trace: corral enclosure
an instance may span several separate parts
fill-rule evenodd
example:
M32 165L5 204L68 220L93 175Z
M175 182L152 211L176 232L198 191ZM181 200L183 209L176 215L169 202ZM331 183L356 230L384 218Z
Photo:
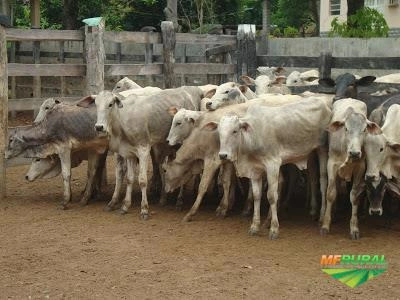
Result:
M302 205L297 203L287 217L281 219L282 235L278 241L268 241L264 230L259 237L247 237L248 220L239 216L237 210L225 220L215 219L213 198L190 225L179 223L185 212L176 212L172 206L162 207L151 204L151 217L148 222L138 221L137 205L126 217L103 212L104 201L81 208L74 204L70 211L55 211L56 202L62 197L61 178L22 184L26 167L18 166L7 171L8 198L0 204L2 231L1 262L5 270L0 278L3 288L0 295L5 298L94 298L131 298L135 295L142 298L244 298L337 299L399 299L400 289L399 233L398 218L391 229L384 228L385 220L366 217L359 222L363 234L360 241L355 242L348 239L348 211L333 224L331 234L324 238L319 236L317 223L311 221ZM175 72L175 85L216 83L237 78L246 68L255 75L255 68L260 65L280 65L298 68L308 67L319 68L322 59L329 62L325 72L336 72L336 68L342 71L353 65L361 68L351 68L378 75L391 73L400 68L398 48L399 39L362 40L322 39L269 40L269 54L250 57L238 68L237 59L241 54L236 36L217 36L176 34L175 63L171 62ZM84 31L62 32L6 29L10 41L21 40L13 55L11 43L9 50L9 94L11 110L35 110L47 96L61 96L68 101L75 101L88 92L87 73L88 56L84 53ZM127 75L139 83L165 87L162 33L105 32L103 37L106 56L104 63L104 88L111 88L119 76ZM389 271L358 289L351 289L321 272L319 262L322 254L344 254L384 254L388 259ZM74 199L79 198L79 193L84 187L85 169L85 164L74 171ZM102 201L110 200L111 185L105 188ZM113 180L112 162L110 162L109 183ZM332 57L319 55L326 50L333 52ZM380 47L382 41L395 47ZM252 50L255 55L255 42L251 38ZM384 60L382 55L383 48L388 48ZM185 213L192 199L189 195ZM310 46L314 42L322 47Z

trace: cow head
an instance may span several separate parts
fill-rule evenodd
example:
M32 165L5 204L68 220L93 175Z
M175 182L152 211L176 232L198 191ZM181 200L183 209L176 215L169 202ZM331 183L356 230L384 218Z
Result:
M25 179L31 182L37 179L49 179L58 176L61 172L61 163L59 157L56 155L44 158L35 158L33 159L29 169L25 176Z
M333 133L339 130L344 130L345 141L348 160L356 160L361 158L362 154L362 148L366 134L366 133L373 134L380 134L381 131L378 125L366 119L365 115L360 113L356 113L352 107L349 107L346 111L345 115L345 119L341 121L335 121L329 125L329 131Z
M195 123L202 114L202 112L183 109L183 108L178 110L176 107L171 107L168 111L173 117L171 127L167 139L168 145L173 146L182 143L184 139L186 139L190 134L192 130Z
M125 77L123 78L117 82L113 90L112 91L113 93L117 93L131 89L133 89L142 88L132 80L127 77Z
M40 107L39 112L36 117L33 123L38 123L45 119L47 113L56 106L56 105L61 103L62 102L58 99L53 98L49 98L45 100Z
M242 131L249 131L250 125L246 122L240 120L238 116L223 116L219 123L215 122L210 122L205 124L203 128L207 130L214 131L218 129L220 144L219 158L222 160L236 161L240 143Z
M273 81L266 75L261 75L257 77L254 79L248 76L244 75L239 78L248 86L255 86L256 90L256 94L259 95L263 94L270 93L273 86L278 86L284 83L285 83L286 79L284 76L275 77Z
M10 130L7 148L5 153L5 157L8 159L18 156L28 148L28 143L23 135L16 129L14 130Z
M191 175L195 173L194 169L199 169L198 174L202 168L202 162L198 160L194 160L188 163L180 161L176 159L174 160L170 160L166 159L162 166L164 171L165 183L165 192L169 193L173 191L187 182L191 177Z
M98 95L94 95L88 96L79 101L77 105L83 107L88 107L94 103L95 103L97 112L97 120L95 126L95 130L100 133L109 133L109 125L111 117L111 113L114 109L118 109L123 107L122 100L125 98L119 94L116 94L110 91L101 91Z
M334 80L330 78L323 78L318 81L321 86L335 88L335 100L346 98L353 98L358 99L358 86L366 86L371 84L377 77L371 76L367 76L357 79L354 75L349 73L345 73L340 75Z
M241 86L237 86L239 85L233 82L228 82L218 86L210 99L206 104L206 108L211 111L221 107L239 103L247 102L247 98L242 94L247 91L248 87L243 85ZM209 93L204 96L208 99L210 95Z

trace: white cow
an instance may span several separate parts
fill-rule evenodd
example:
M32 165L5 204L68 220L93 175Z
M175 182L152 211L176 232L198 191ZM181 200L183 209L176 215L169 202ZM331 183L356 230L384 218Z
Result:
M131 101L121 101L121 97L105 90L95 97L82 102L81 105L85 106L95 102L97 110L97 121L95 127L98 132L108 133L109 139L109 146L110 150L119 154L127 160L127 189L125 198L121 209L121 213L126 213L131 205L131 198L133 187L135 166L139 163L139 184L142 193L141 212L141 217L146 220L149 216L147 196L148 172L148 161L150 158L150 149L155 153L155 163L161 163L172 151L166 144L166 139L172 119L168 112L168 108L172 106L184 107L199 110L200 106L200 101L203 96L202 90L196 87L180 87L182 88L164 90L157 94L149 96L136 97ZM116 203L110 202L108 206L113 207Z
M124 91L132 89L139 89L143 88L132 80L127 77L124 77L124 78L118 81L115 85L113 90L111 90L115 93L118 93Z
M400 73L395 73L391 74L379 77L375 79L375 82L384 83L400 83Z
M311 101L308 99L278 107L268 107L257 105L251 106L244 117L240 118L236 115L226 115L222 117L219 123L210 122L204 126L210 130L218 130L220 142L219 159L233 161L239 176L251 179L254 201L254 208L253 221L249 231L251 235L259 232L260 222L260 204L262 188L262 177L266 172L268 187L267 195L270 205L272 219L269 236L272 240L278 237L279 227L277 213L278 191L279 174L281 166L288 163L294 163L301 169L305 169L307 165L307 158L314 149L321 149L321 157L325 157L323 149L325 145L324 133L331 116L330 102L322 98L316 98ZM325 187L320 187L322 193Z
M387 112L385 121L381 129L383 133L376 135L367 135L364 145L366 156L366 161L367 167L365 177L367 188L367 197L369 201L369 215L376 214L382 215L383 211L382 203L386 190L388 190L398 194L398 180L400 177L400 105L396 104L390 106Z
M297 86L312 85L316 85L318 84L319 72L316 70L311 70L300 73L299 71L294 71L287 76L286 83L287 86Z
M352 239L359 239L359 233L357 213L359 197L365 189L364 175L365 169L365 156L362 152L365 137L367 133L376 134L380 132L379 126L372 122L368 121L366 117L367 111L367 107L364 102L350 98L346 98L334 102L332 119L329 125L329 156L327 169L328 177L328 184L326 196L326 209L321 228L321 234L324 235L328 233L330 228L332 206L336 199L337 192L336 187L336 181L338 176L347 181L352 181L352 188L350 194L350 199L352 206L352 214L350 222L350 235Z
M255 86L257 97L263 94L272 93L287 94L291 94L290 89L285 85L286 77L280 76L273 79L266 75L262 75L258 76L254 79L248 76L244 75L239 78L247 85L250 86Z

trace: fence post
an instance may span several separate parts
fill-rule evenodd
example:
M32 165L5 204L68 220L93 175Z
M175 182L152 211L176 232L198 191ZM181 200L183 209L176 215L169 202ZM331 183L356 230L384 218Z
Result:
M255 24L238 24L237 41L237 49L238 53L237 60L237 80L239 81L240 75L247 75L251 77L255 77L256 73L257 64L256 49L256 41L255 37L256 33L256 29Z
M7 61L7 49L6 32L4 27L0 24L0 201L4 200L6 196L6 165L5 152L6 146L8 142L8 135L7 131L8 127L8 84Z
M322 78L330 78L331 76L331 72L333 61L331 52L321 52L320 56L319 73L319 77Z
M85 32L86 76L86 95L97 94L104 89L104 71L105 53L103 40L103 36L105 24L103 18L97 26L91 26L85 25Z
M163 65L164 87L167 88L173 88L177 85L175 83L174 66L175 60L174 53L176 42L176 36L174 28L173 22L169 21L162 21L161 24L162 37L163 49Z

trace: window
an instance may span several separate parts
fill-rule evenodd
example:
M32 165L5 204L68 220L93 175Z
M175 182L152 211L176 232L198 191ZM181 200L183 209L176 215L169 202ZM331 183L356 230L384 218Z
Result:
M330 14L333 15L340 15L340 4L341 0L330 0Z
M384 9L385 0L365 0L365 6L371 8L375 9L380 12L382 13Z

